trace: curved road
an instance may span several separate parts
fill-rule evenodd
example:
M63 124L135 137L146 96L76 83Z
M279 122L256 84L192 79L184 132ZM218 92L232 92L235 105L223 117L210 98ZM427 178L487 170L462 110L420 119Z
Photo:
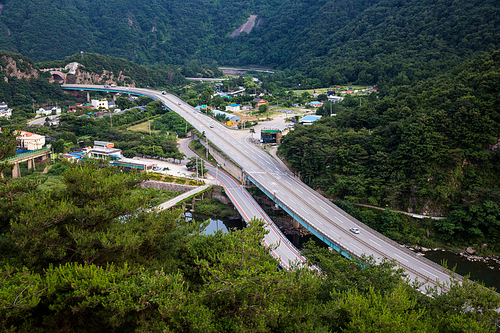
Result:
M263 240L263 242L268 248L271 244L274 247L270 251L273 256L279 260L282 267L289 270L292 265L303 264L308 263L300 254L293 244L290 243L287 238L283 235L279 229L248 192L241 184L224 171L206 162L204 167L208 168L209 172L224 188L226 193L241 215L244 220L248 223L253 217L261 219L265 222L264 228L268 231ZM189 147L189 140L181 140L181 151L185 153L188 158L197 156ZM316 269L314 266L310 269Z
M249 142L250 134L246 131L236 131L228 129L218 122L198 112L179 98L170 94L163 95L157 91L148 89L115 87L105 90L103 86L79 85L64 85L63 88L90 90L104 90L145 95L157 100L161 100L164 105L181 116L200 132L205 132L207 138L228 156L242 167L250 179L269 194L283 207L287 209L302 223L322 239L329 245L343 249L347 249L350 254L359 257L363 254L373 256L378 262L384 258L394 260L399 266L405 270L410 278L423 283L420 289L425 292L425 286L437 286L436 281L447 282L451 276L442 267L422 257L417 255L375 231L370 229L340 209L296 178L268 154ZM354 234L348 230L352 227L357 227L361 230L359 234Z

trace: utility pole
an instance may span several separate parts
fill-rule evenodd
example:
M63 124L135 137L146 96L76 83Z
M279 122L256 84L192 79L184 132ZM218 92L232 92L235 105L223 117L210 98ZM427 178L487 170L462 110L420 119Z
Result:
M199 181L198 166L198 157L195 158L196 165L197 177L197 181Z

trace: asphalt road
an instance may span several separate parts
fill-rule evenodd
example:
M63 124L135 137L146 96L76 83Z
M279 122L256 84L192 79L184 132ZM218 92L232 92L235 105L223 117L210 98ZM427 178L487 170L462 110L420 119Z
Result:
M171 110L179 114L196 128L200 132L205 132L207 138L244 169L245 173L303 222L306 223L328 242L348 250L351 254L359 257L364 254L374 257L377 262L386 259L392 260L407 272L409 278L423 283L422 292L428 286L437 286L436 281L447 282L451 276L442 267L422 257L417 255L366 226L346 213L304 184L281 165L272 157L261 149L250 143L251 134L247 131L241 131L229 130L217 121L198 112L179 98L171 94L163 95L157 91L147 89L131 88L126 89L117 87L112 90L141 94L160 100ZM64 85L64 87L101 88L103 86L92 86ZM352 227L357 227L361 230L359 234L354 234L348 230Z
M237 209L244 220L247 222L254 218L262 219L265 223L265 228L269 233L264 237L263 242L267 247L273 244L274 249L270 251L272 255L280 261L282 267L289 269L292 264L303 264L307 262L300 254L293 244L290 243L287 238L283 235L279 229L243 186L223 170L208 163L204 164L209 172L224 188L226 193ZM180 151L185 153L187 158L198 156L189 148L189 140L180 140Z

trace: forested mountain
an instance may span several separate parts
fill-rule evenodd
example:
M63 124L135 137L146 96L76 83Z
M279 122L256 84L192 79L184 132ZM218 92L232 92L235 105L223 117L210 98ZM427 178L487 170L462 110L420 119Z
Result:
M454 65L478 51L495 49L500 46L500 2L493 0L477 1L426 0L422 1L400 0L384 0L332 1L287 1L273 20L266 21L248 36L243 36L235 48L244 50L238 56L240 63L255 63L272 65L284 68L299 68L311 78L315 79L310 85L318 87L341 83L382 84L394 78L393 84L406 84L410 80L428 77Z
M436 226L443 234L473 241L490 241L495 244L500 243L500 156L500 52L496 51L481 56L472 61L467 61L446 73L412 85L402 85L385 92L387 96L381 99L373 95L360 106L356 103L350 107L337 106L337 116L325 117L310 127L300 127L284 137L280 150L295 170L300 171L305 180L334 197L381 206L398 207L405 210L424 212L436 215L451 213L448 219L436 222Z
M112 55L129 59L139 63L154 64L158 62L163 64L182 63L210 44L220 45L224 38L245 21L250 14L259 8L276 7L279 1L254 0L237 2L224 0L216 2L208 0L195 1L191 0L118 0L114 1L100 0L95 1L83 0L56 1L5 0L2 6L0 47L18 52L30 57L36 61L55 60L81 51ZM214 58L207 53L206 58Z
M183 64L188 60L198 59L206 63L217 61L224 64L243 65L261 65L297 70L306 74L295 76L288 86L321 86L351 82L367 84L383 83L404 84L415 79L427 78L434 73L446 69L479 51L486 51L500 47L500 4L494 0L438 0L411 1L407 0L318 0L268 1L256 0L236 1L128 0L105 1L101 0L59 1L5 0L0 18L0 48L21 53L37 61L60 59L80 51L107 54L128 59L141 64ZM231 33L248 19L250 14L257 14L257 24L248 35L244 33L235 38L230 37Z

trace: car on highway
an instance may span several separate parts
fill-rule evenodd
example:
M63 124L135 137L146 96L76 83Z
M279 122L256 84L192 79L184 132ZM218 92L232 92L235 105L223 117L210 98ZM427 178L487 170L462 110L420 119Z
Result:
M214 125L212 124L211 123L210 128L214 128Z
M180 101L178 104L179 105L181 105Z
M356 234L359 234L360 232L359 228L353 227L349 229L350 231Z

